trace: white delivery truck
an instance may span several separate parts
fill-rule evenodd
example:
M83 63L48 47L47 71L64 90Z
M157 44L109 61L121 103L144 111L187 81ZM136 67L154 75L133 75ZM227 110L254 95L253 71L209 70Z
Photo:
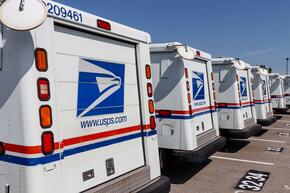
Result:
M247 63L238 59L232 58L214 58L212 64L213 62L213 70L216 94L217 107L218 111L219 119L219 126L221 130L221 134L227 137L232 138L248 138L253 135L257 133L261 130L261 125L257 124L252 87L252 83L250 67Z
M272 104L274 112L287 112L288 108L286 104L286 101L284 93L284 77L277 73L273 73L269 74L270 85L270 89L272 101Z
M0 193L73 193L86 192L90 193L169 192L170 188L169 179L160 175L160 167L152 88L149 45L151 37L146 33L52 1L47 1L48 16L40 26L28 31L16 31L1 25L1 37L0 41L4 48L0 50L0 124Z
M284 94L286 102L287 107L289 110L290 104L290 75L284 75Z
M270 125L275 122L277 118L273 116L272 102L271 98L269 81L268 74L268 70L264 68L257 66L251 67L251 69L253 76L253 83L252 87L254 94L254 101L256 112L257 122L262 125Z
M176 42L171 43L153 44L150 47L152 68L152 77L154 93L154 97L156 106L156 125L160 150L179 160L188 162L201 163L220 148L225 145L225 138L219 136L218 121L215 105L215 94L213 87L211 60L211 55Z

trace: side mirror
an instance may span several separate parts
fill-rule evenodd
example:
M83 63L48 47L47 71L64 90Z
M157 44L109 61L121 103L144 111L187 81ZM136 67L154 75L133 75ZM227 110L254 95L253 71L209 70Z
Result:
M193 49L192 48L185 45L176 45L177 53L183 58L187 60L193 60L195 58L195 54Z
M4 2L3 3L0 8L0 18L2 23L13 30L24 31L33 29L37 27L43 23L47 16L47 10L46 6L44 2L40 0L7 0L3 2L3 0L1 0L0 3Z

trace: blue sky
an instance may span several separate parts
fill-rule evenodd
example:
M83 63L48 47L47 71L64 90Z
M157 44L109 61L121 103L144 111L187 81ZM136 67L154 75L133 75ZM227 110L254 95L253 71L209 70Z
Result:
M253 65L256 64L263 64L272 67L275 72L285 73L285 58L290 56L290 0L108 0L102 1L98 0L56 0L56 1L103 17L150 33L152 37L152 41L156 43L162 42L177 41L190 45L195 48L208 52L214 56L223 56L238 57Z

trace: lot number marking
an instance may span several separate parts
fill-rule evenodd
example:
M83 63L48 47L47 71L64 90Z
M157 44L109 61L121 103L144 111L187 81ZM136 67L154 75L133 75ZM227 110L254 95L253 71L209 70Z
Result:
M254 170L249 170L246 175L240 180L236 188L237 189L249 191L253 191L257 192L261 191L264 185L269 178L270 174L269 172L258 171Z
M290 136L290 133L284 132L278 132L277 134L281 136Z
M283 147L278 147L270 146L265 150L271 152L281 153L284 149Z

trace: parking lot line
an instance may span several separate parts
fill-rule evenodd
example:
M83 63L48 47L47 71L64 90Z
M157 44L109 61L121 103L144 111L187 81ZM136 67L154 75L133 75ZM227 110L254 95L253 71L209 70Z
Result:
M264 139L260 139L251 137L251 138L248 139L250 140L259 141L268 142L277 143L281 143L285 144L287 142L283 141L274 140Z
M263 127L264 129L275 130L279 130L290 131L290 129L289 128L285 128L273 127L269 127L265 126L267 127Z
M255 161L249 160L239 159L226 157L216 156L211 156L210 158L216 159L227 160L240 162L249 163L257 164L262 165L274 166L274 163L264 162Z

